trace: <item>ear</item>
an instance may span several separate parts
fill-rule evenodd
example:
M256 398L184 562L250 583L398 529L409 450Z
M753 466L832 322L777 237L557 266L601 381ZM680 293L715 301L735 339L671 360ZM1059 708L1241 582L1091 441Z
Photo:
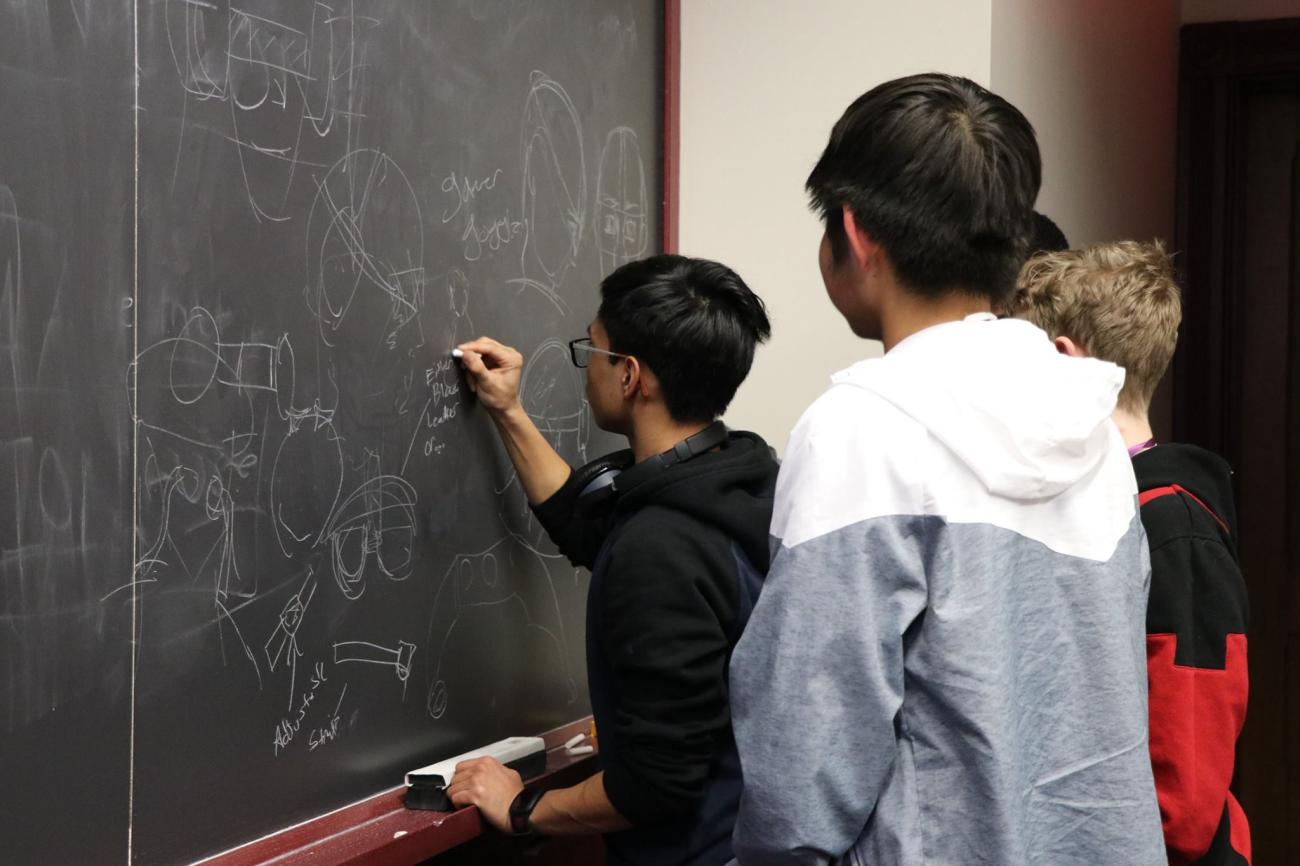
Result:
M846 204L842 206L843 224L851 258L859 269L865 270L881 250L880 245L859 225L850 207Z
M639 396L643 400L650 401L660 398L658 378L651 369L642 366L634 357L632 360L636 365L632 383L629 387L627 397Z
M1081 346L1068 337L1062 336L1058 336L1053 341L1056 348L1059 353L1067 356L1079 358L1088 356Z
M639 361L635 356L628 356L621 361L625 366L621 376L620 388L623 399L627 400L632 398L638 390L643 389L645 372L641 367Z

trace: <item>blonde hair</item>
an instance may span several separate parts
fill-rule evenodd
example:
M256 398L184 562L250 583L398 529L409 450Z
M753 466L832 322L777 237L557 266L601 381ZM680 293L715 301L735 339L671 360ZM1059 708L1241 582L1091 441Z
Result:
M1181 316L1181 299L1169 256L1160 242L1145 243L1124 241L1040 255L1030 259L1022 268L1016 289L1007 305L1007 313L1035 323L1051 337L1067 336L1089 355L1114 363L1126 369L1126 379L1119 397L1120 408L1146 413L1154 392L1173 355Z

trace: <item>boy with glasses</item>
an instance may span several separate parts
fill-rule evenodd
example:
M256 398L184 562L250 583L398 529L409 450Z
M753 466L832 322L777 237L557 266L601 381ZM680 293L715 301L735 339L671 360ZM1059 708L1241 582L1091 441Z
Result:
M768 532L777 466L767 445L755 434L727 430L718 420L749 370L755 349L771 332L763 303L732 270L712 261L660 255L622 266L602 282L600 307L585 336L569 343L573 364L586 370L586 396L596 425L627 437L630 449L575 471L553 450L519 403L518 388L523 362L521 354L486 337L459 346L470 386L493 420L540 522L570 561L592 569L587 622L588 682L600 744L600 772L575 788L523 793L519 776L490 758L462 763L447 790L456 805L474 804L498 829L548 834L605 833L609 864L721 864L727 862L741 782L728 705L727 664L768 566Z

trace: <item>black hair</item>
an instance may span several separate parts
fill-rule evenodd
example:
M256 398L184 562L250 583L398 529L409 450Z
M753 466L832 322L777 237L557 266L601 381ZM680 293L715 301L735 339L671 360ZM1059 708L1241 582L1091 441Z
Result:
M1027 119L1010 103L968 79L930 72L893 80L875 87L854 101L835 125L829 143L805 184L813 203L825 221L835 261L842 262L847 249L842 207L847 204L859 225L884 248L900 282L914 292L931 298L957 288L998 300L1010 290L1028 249L1033 205L1041 183L1041 161L1034 131Z
M660 383L668 413L679 423L711 421L721 416L750 370L756 345L770 337L770 325L763 302L733 270L715 261L672 255L658 255L625 264L607 276L601 284L602 299L597 316L609 337L611 350L633 356L653 371Z
M1038 211L1033 212L1033 232L1028 253L1029 257L1044 253L1065 251L1069 249L1069 242L1060 227L1051 219Z

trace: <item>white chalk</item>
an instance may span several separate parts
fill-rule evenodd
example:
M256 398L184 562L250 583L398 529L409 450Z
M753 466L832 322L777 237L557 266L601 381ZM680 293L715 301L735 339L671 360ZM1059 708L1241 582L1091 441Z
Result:
M393 837L394 839L399 838L407 834L408 831L403 830L399 830L394 833Z
M460 348L456 348L452 350L451 354L454 359L459 359L463 358L464 353Z
M587 735L583 733L579 733L568 740L565 744L565 749L571 749L579 744Z
M567 750L568 754L573 755L592 754L595 750L593 746L587 745L585 746L579 746L573 747Z

